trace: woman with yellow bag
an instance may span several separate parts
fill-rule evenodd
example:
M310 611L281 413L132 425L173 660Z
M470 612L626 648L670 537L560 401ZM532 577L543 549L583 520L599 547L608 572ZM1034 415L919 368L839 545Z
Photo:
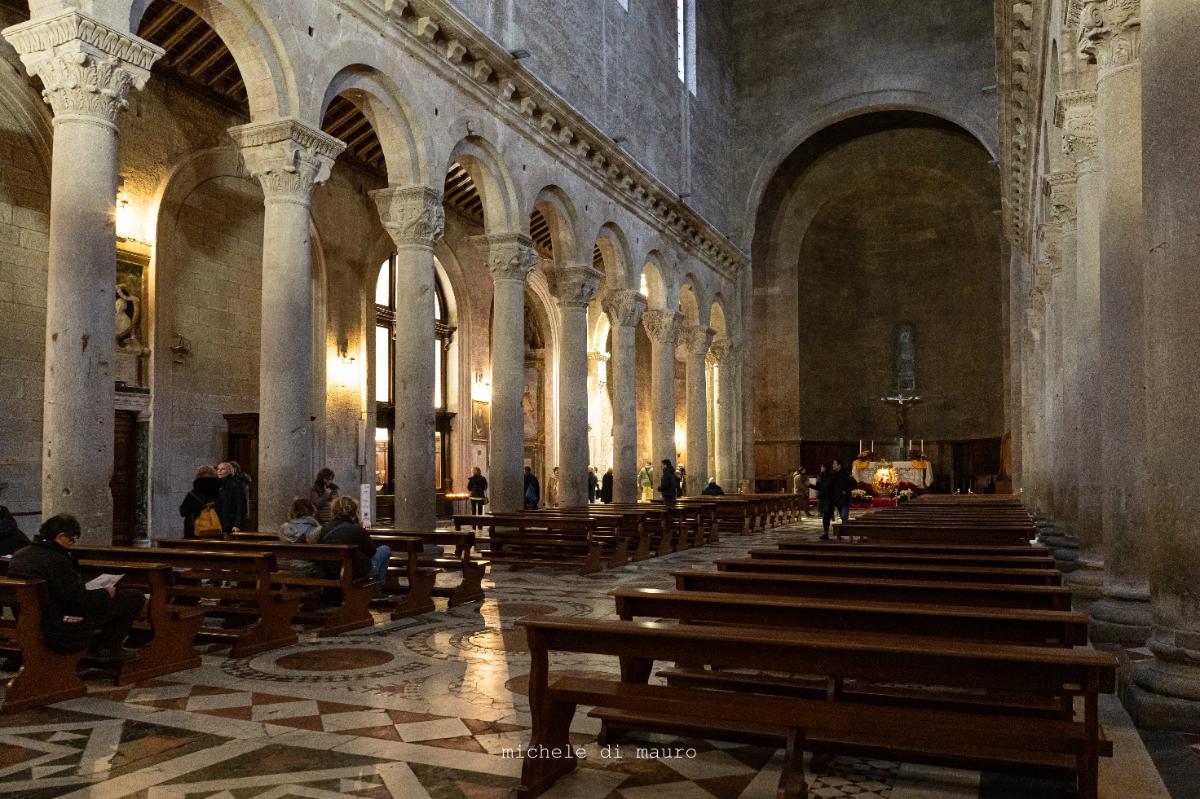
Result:
M193 486L181 504L179 511L184 520L184 539L197 538L220 537L222 533L222 528L215 506L220 490L220 481L216 471L212 466L204 465L199 468L193 481Z

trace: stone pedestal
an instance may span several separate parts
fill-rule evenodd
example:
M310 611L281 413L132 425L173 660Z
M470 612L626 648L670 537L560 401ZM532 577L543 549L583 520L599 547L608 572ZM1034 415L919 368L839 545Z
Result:
M637 456L636 369L636 330L646 306L646 299L636 291L628 290L607 291L602 304L611 324L611 354L609 375L612 385L613 422L612 429L614 484L614 502L635 502L638 497L636 481L638 467Z
M274 531L287 519L288 504L296 495L305 495L319 465L312 462L318 405L324 402L313 396L313 364L314 306L309 207L313 188L327 179L334 161L346 145L321 131L289 118L238 126L229 130L243 155L248 170L262 185L265 200L260 349L259 413L259 528Z
M559 505L568 507L587 504L587 472L589 464L588 429L588 406L587 308L594 298L603 274L589 265L558 267L553 273L553 286L562 317L560 349L558 361L558 381L560 490Z
M523 502L524 428L521 403L524 387L524 315L526 278L539 260L530 238L521 234L497 234L477 237L476 242L485 255L494 284L492 343L492 414L489 489L490 508L494 512L508 512L521 509Z
M1146 416L1146 517L1141 527L1143 542L1149 549L1149 574L1152 591L1153 629L1147 644L1154 658L1136 664L1122 694L1138 725L1200 731L1200 496L1195 489L1195 475L1200 472L1200 450L1195 441L1196 419L1200 417L1200 396L1195 389L1195 375L1200 373L1200 341L1189 328L1189 322L1200 317L1200 272L1196 267L1196 243L1200 236L1200 217L1194 212L1196 186L1200 184L1200 103L1200 76L1194 60L1180 55L1194 52L1200 37L1200 4L1178 0L1143 0L1141 22L1143 185L1146 266L1144 284L1147 395Z
M444 212L440 193L428 186L375 190L371 194L378 207L381 221L396 245L395 271L391 280L397 318L403 321L402 333L396 336L393 391L396 412L392 434L395 478L394 523L400 529L432 531L436 527L435 422L434 396L435 370L429 347L434 338L434 299L436 288L434 249L443 232Z
M698 494L706 484L709 476L717 476L708 474L708 413L706 360L715 331L705 326L691 326L683 330L682 343L686 352L685 374L686 392L686 450L685 463L689 477L689 493Z
M648 310L643 314L642 321L651 341L651 434L652 449L651 458L657 473L662 459L668 459L674 464L677 458L675 439L675 350L682 317L675 310Z
M113 470L116 252L114 227L117 181L117 118L132 88L144 86L153 63L164 54L161 49L128 33L112 29L84 13L72 11L6 28L2 34L19 54L29 73L41 79L44 97L55 113L50 196L42 453L42 515L69 513L78 517L87 543L106 544L112 541L112 498L109 484Z

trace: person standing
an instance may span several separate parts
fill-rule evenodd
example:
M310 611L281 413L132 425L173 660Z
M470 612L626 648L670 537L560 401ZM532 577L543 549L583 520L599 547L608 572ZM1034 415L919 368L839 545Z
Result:
M9 564L8 577L42 579L46 583L47 601L42 610L42 634L48 648L62 655L87 649L102 662L119 663L133 659L138 654L122 645L146 599L140 590L109 587L88 589L71 550L81 536L81 527L75 518L67 513L52 517L42 524L34 541L14 554Z
M317 511L316 519L324 524L330 521L332 517L332 503L339 495L339 488L334 481L335 474L330 468L322 468L317 474L312 488L310 492L310 499L313 503Z
M648 502L653 499L654 485L654 480L651 462L647 461L638 474L638 484L641 494L641 501Z
M479 467L473 467L472 474L467 481L467 489L471 515L482 515L487 500L486 495L488 484L487 479L483 476Z
M593 504L597 501L598 489L599 484L598 480L596 467L589 465L587 479L587 489L588 503Z
M222 462L216 468L220 486L216 502L216 510L221 523L222 532L227 538L229 533L241 531L244 527L247 509L247 500L245 486L242 480L237 477L230 463Z
M559 503L560 489L560 470L558 466L555 466L548 481L546 507L558 507Z
M599 494L599 498L602 503L611 504L613 499L613 491L614 477L613 470L610 466L606 471L602 478Z
M676 468L676 476L678 484L678 496L686 496L686 484L687 476L685 467L681 465Z
M523 496L524 500L524 508L527 510L537 510L540 505L540 484L537 478L533 473L531 467L526 466L524 470Z
M832 507L833 475L825 464L821 463L815 484L817 496L817 508L823 524L823 534L820 540L827 540L832 516Z
M675 501L678 496L679 484L675 469L669 459L663 459L661 463L663 468L661 476L660 484L658 489L664 501L669 502Z
M7 507L0 505L0 556L9 556L31 543L20 529L15 518Z
M827 472L823 469L818 479L818 503L822 513L823 533L820 540L829 540L829 530L835 511L843 523L849 520L849 511L852 498L852 492L857 485L850 470L845 468L840 461L835 459Z
M221 487L218 471L208 465L202 465L196 472L192 487L181 504L179 511L184 520L184 539L196 538L196 522L201 513L210 508L215 511ZM210 533L215 536L215 529ZM211 532L205 529L205 533Z

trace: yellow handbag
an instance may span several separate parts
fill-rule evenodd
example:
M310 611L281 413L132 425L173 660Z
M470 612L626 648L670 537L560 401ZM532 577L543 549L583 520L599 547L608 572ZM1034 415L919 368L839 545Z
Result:
M218 515L213 507L209 506L204 508L196 517L194 523L194 536L197 538L218 538L222 536L222 527Z

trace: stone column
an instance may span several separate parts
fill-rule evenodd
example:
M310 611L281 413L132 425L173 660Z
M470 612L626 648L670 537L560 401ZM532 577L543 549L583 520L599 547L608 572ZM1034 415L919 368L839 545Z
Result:
M637 327L646 308L646 299L636 291L623 289L606 292L602 302L612 328L611 337L610 379L613 387L612 394L613 417L612 434L614 481L614 502L635 502L638 497L636 479L639 466L637 460L636 346Z
M491 428L489 490L490 507L493 512L508 512L518 510L523 506L524 425L521 404L524 387L524 363L525 359L524 324L526 279L539 260L530 237L520 234L494 234L476 237L475 241L485 255L493 280L492 375L492 424Z
M614 465L612 458L612 435L611 412L606 415L604 401L607 391L609 354L598 351L589 351L587 355L588 373L588 449L591 461L602 471Z
M737 491L738 476L735 446L737 433L736 418L737 411L736 402L736 374L733 369L733 345L727 337L722 336L714 339L710 348L710 353L716 365L716 383L715 444L718 482L727 493L733 493Z
M562 321L560 348L558 355L558 379L560 498L560 506L577 506L587 504L587 472L589 464L588 429L589 420L587 330L587 312L589 303L595 298L603 274L588 264L556 268L552 274L553 289L558 300Z
M1145 419L1143 309L1144 250L1142 224L1142 169L1140 33L1139 0L1123 0L1117 3L1091 3L1081 14L1082 53L1097 64L1096 119L1100 172L1103 178L1100 209L1100 341L1103 357L1101 380L1101 426L1098 433L1103 439L1101 500L1104 536L1104 599L1090 609L1092 640L1138 646L1148 637L1150 625L1150 595L1145 560Z
M1044 299L1035 276L1033 289L1030 294L1025 312L1025 324L1021 339L1021 374L1020 397L1022 408L1022 484L1024 488L1026 504L1031 513L1039 513L1042 500L1043 481L1041 436L1045 433L1041 409L1042 385L1044 378L1042 367L1041 350L1044 338Z
M259 528L273 531L286 520L288 504L296 495L305 495L319 465L312 463L316 408L312 390L314 369L312 340L314 315L310 205L313 188L327 179L334 161L345 147L342 142L295 119L287 118L233 127L229 132L239 147L249 173L260 181L265 199L260 348L259 415Z
M652 450L651 459L657 475L661 468L661 460L668 459L674 464L677 458L675 439L675 351L682 317L676 311L655 309L647 311L642 315L642 322L650 338L652 367L651 386L651 434Z
M440 191L424 186L382 188L370 193L378 208L382 225L394 241L396 249L395 268L392 279L394 309L402 325L395 337L395 350L393 394L397 411L392 432L394 452L395 494L394 524L399 529L431 531L436 527L435 422L434 396L435 369L430 347L434 339L434 298L436 287L434 248L443 233L444 213Z
M1145 269L1144 290L1146 361L1146 516L1140 528L1148 554L1154 625L1147 645L1154 656L1132 668L1132 683L1123 687L1125 701L1140 726L1167 727L1200 733L1200 510L1194 477L1200 472L1200 449L1196 439L1196 421L1200 416L1200 399L1194 378L1200 371L1200 340L1190 326L1200 315L1200 273L1197 269L1196 241L1200 240L1200 217L1195 210L1196 187L1200 184L1200 74L1192 57L1200 41L1200 4L1178 0L1142 0L1142 101L1144 244Z
M1098 166L1094 108L1095 94L1089 91L1074 91L1059 94L1057 114L1064 132L1064 146L1076 166L1076 245L1075 290L1072 307L1077 368L1071 389L1078 397L1079 426L1074 440L1077 458L1078 494L1076 522L1070 530L1078 546L1077 567L1066 577L1077 599L1088 601L1099 598L1103 578L1102 465L1103 445L1101 393L1100 254L1100 207L1104 188Z
M708 353L715 331L702 324L684 328L681 339L686 352L686 466L689 477L689 492L696 495L704 487L709 476L717 476L708 474L708 412L706 362Z
M115 331L113 305L116 280L115 238L118 114L125 106L131 88L143 88L153 63L164 54L161 49L129 33L111 28L84 13L71 10L51 17L33 20L4 29L3 35L19 54L28 72L42 81L44 98L54 111L54 127L50 199L42 453L42 514L73 513L80 521L87 543L111 543L112 501L110 483L113 468Z

